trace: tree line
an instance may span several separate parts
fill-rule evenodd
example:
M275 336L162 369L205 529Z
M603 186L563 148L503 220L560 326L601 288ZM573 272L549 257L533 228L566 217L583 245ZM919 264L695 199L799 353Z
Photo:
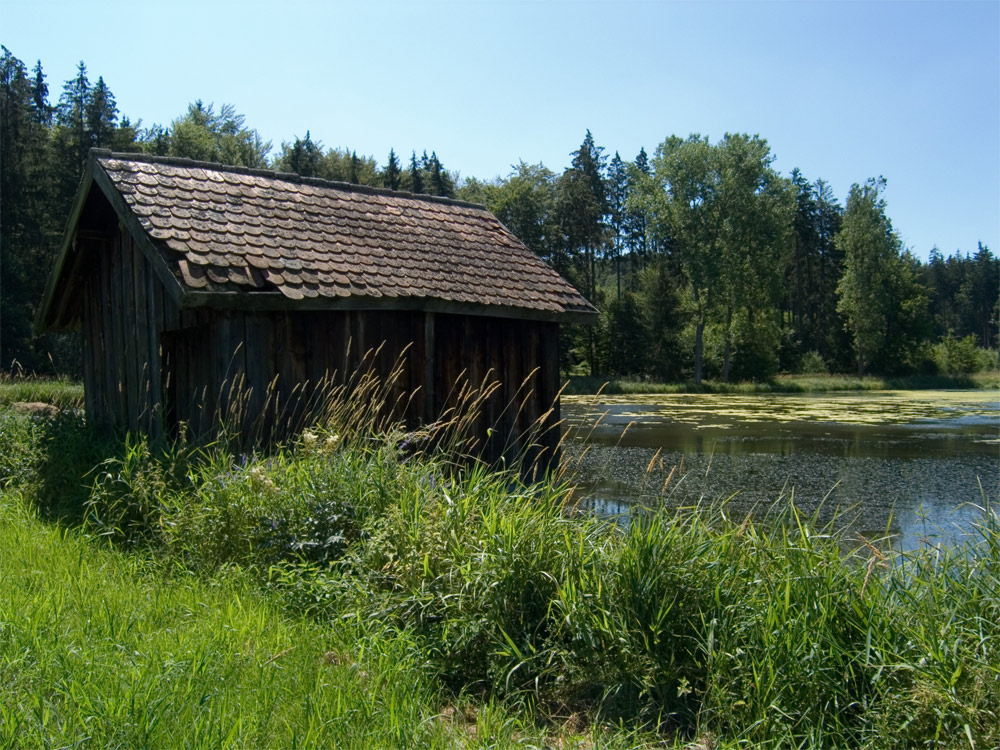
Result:
M34 337L30 328L90 147L190 158L474 201L485 205L532 250L573 283L602 312L597 326L564 326L561 355L565 372L670 380L763 379L781 371L824 371L890 374L970 371L985 360L980 349L995 349L1000 303L1000 261L981 243L974 253L943 255L936 248L924 264L904 248L888 217L882 178L853 184L843 207L823 179L809 180L796 169L786 178L773 169L774 158L765 138L729 133L716 143L701 135L667 137L650 155L642 148L632 161L607 156L588 131L563 172L519 161L504 178L462 180L445 168L435 151L414 152L406 162L391 148L384 164L345 148L326 148L307 132L273 149L232 105L215 106L198 100L168 125L147 126L120 115L114 95L101 76L92 83L82 62L53 105L40 61L31 69L3 47L0 74L0 369L73 371L80 359L73 336Z

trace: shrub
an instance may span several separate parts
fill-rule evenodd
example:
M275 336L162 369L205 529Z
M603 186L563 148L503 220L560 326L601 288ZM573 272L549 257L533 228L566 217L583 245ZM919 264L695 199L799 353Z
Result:
M798 366L798 372L801 374L826 374L829 372L827 364L821 354L817 351L813 350L805 353L801 357Z
M16 413L6 408L0 408L0 489L7 487L23 487L37 477L37 465L40 459L41 445L40 418Z
M978 349L976 337L971 334L961 339L949 334L933 347L933 357L939 372L950 375L965 375L985 371L991 368L996 358L995 353L988 350Z

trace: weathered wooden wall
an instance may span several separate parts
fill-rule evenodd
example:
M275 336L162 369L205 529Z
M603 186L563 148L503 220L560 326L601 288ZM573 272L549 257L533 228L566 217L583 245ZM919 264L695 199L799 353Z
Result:
M200 309L182 310L173 302L129 232L116 225L78 234L76 241L86 262L81 318L84 343L84 376L88 419L94 423L158 435L175 434L182 423L192 436L211 432L227 417L249 426L248 430L264 440L305 423L314 411L316 386L347 383L365 368L384 381L400 366L387 402L401 406L394 415L411 428L437 420L455 405L464 384L476 389L493 381L500 383L491 397L484 400L473 430L481 454L489 460L512 459L535 441L552 453L558 440L557 430L549 429L558 419L558 326L554 323L413 311L326 311L252 312Z
M82 296L81 325L87 417L92 423L158 434L162 424L163 378L159 356L161 332L179 325L180 312L165 293L148 262L135 246L130 234L122 228L116 227L104 232L80 233L76 240L86 259L88 268Z
M303 425L316 410L316 388L355 382L363 370L393 385L383 396L388 406L396 407L392 415L411 428L437 420L457 404L464 385L476 390L497 382L492 395L481 402L479 416L472 427L481 454L489 460L512 459L533 441L553 452L559 435L552 427L557 420L558 326L552 323L403 311L330 311L276 312L202 311L210 320L164 335L164 351L173 385L167 388L169 421L184 421L194 431L212 429L220 420L242 425L252 437L265 438Z

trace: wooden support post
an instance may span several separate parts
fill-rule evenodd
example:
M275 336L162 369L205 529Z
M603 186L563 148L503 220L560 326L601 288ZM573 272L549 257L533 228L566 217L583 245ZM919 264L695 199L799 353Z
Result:
M427 423L434 421L438 415L439 410L436 406L436 397L434 385L435 377L435 317L433 312L424 312L424 341L425 363L424 381L425 399L425 412L424 416Z

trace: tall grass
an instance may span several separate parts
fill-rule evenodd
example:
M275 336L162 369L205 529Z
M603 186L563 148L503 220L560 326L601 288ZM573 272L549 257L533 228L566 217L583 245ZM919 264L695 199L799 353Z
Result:
M84 529L136 552L101 552L121 561L161 560L153 569L174 571L167 578L210 588L230 578L266 604L304 620L310 638L343 638L327 650L361 664L352 639L400 664L417 707L436 700L449 708L464 744L487 743L483 732L503 726L507 743L526 737L554 742L549 727L565 719L594 728L601 744L698 743L698 747L992 747L1000 743L1000 543L1000 520L989 508L975 534L953 549L924 548L896 556L889 545L859 545L789 507L776 518L729 520L723 506L636 512L630 525L569 511L570 488L552 480L527 484L517 466L503 472L455 458L451 443L402 433L366 405L331 405L333 417L270 454L238 453L222 442L211 446L155 445L136 437L109 447L87 476ZM80 424L48 423L13 414L6 436L23 444L0 478L10 494L81 483L79 468L95 449ZM428 723L410 704L386 709L417 733ZM133 698L96 684L92 693L149 707L152 695ZM384 744L439 742L431 734L385 735ZM78 459L55 455L53 439L74 446ZM211 645L212 650L236 652L235 640ZM23 704L32 688L18 686L12 694ZM46 654L58 647L51 639L39 645ZM267 658L283 652L276 642Z
M83 388L81 384L65 378L45 378L29 376L16 376L0 371L0 407L20 402L49 404L61 409L77 410L83 408Z

